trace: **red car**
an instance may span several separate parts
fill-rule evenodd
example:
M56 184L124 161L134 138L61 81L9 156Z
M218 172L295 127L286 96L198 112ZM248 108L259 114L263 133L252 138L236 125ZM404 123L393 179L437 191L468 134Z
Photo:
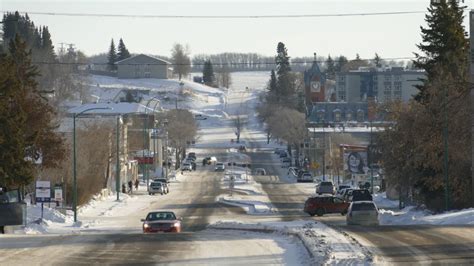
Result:
M182 218L177 218L173 212L169 211L155 211L148 213L146 219L140 219L143 223L143 232L146 233L169 232L174 232L178 233L181 232L181 224Z
M312 216L316 215L321 216L327 213L339 213L342 215L346 215L350 203L347 202L341 199L329 194L324 194L320 196L311 197L306 200L304 208L304 212L305 212Z

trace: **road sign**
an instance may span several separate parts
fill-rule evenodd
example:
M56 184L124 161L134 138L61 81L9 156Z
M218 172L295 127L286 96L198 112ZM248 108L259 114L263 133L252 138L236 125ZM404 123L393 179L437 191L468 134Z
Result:
M55 187L54 194L54 201L61 202L63 199L62 188L58 187Z
M317 169L321 166L316 162L312 162L310 167L313 169Z
M51 188L50 181L36 181L36 202L50 202L51 198Z

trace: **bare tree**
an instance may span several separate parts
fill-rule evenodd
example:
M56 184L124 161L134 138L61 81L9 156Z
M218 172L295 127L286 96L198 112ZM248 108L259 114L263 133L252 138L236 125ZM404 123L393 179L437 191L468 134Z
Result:
M221 87L229 88L232 82L229 68L225 65L224 66L220 68L216 71L217 75L217 80L218 86L223 86Z
M167 128L168 134L168 138L172 147L176 149L176 169L180 168L180 163L181 159L185 157L186 152L186 148L190 142L194 140L197 133L198 128L195 120L191 112L187 110L183 109L171 109L166 115L168 121Z
M188 45L184 46L178 43L175 43L171 51L172 52L173 72L178 75L180 81L182 79L181 78L189 73L191 68L191 60L189 56L190 54L190 50Z
M235 130L235 134L237 139L237 143L239 143L241 134L242 131L247 122L245 118L241 115L238 115L232 119L232 124Z

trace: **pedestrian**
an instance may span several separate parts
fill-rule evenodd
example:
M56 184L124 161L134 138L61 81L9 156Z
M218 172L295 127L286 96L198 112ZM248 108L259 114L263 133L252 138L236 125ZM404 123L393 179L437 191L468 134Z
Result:
M122 193L126 193L126 186L124 182L122 185Z
M139 182L139 181L138 177L135 181L135 189L138 190Z
M133 183L131 180L128 182L128 185L129 191L127 192L132 193Z
M196 163L194 162L192 162L192 170L195 171L196 169Z

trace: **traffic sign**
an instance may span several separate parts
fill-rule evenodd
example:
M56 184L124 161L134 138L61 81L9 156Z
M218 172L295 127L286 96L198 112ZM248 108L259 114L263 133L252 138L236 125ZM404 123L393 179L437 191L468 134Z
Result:
M317 169L321 166L316 162L312 162L311 164L311 168L313 169Z

